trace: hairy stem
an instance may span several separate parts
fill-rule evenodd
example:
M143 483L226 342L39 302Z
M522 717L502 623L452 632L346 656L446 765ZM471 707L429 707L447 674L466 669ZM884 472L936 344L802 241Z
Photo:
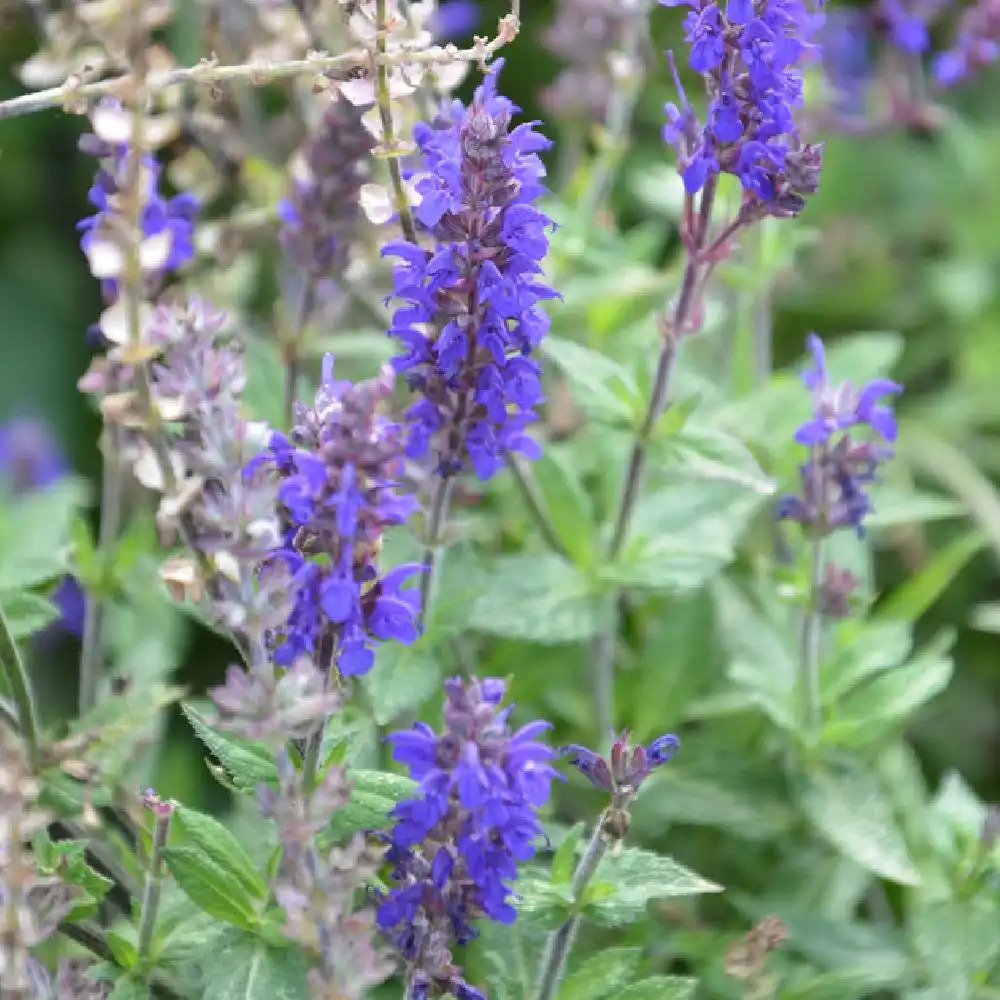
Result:
M169 835L173 807L164 803L154 807L155 822L149 868L147 872L143 896L137 948L140 964L146 964L149 959L158 913L162 889L163 873L163 855Z
M692 324L700 298L704 275L712 266L702 253L708 238L716 190L716 178L713 174L702 191L697 218L690 199L685 208L687 257L680 289L670 316L661 318L661 347L650 397L643 419L634 435L613 531L606 555L610 563L617 559L626 540L634 507L640 491L649 443L654 429L666 405L668 392L676 361L679 341ZM594 664L592 674L601 736L614 727L614 662L618 617L616 612L611 618L609 635L598 637L593 646ZM617 612L617 595L613 596L615 607Z
M552 1000L564 973L569 954L577 934L581 918L579 912L573 912L561 926L551 933L547 939L532 1000ZM571 889L574 911L578 911L585 890L609 846L609 840L604 831L604 815L596 825L583 855L573 875Z
M36 769L39 761L40 745L40 733L34 697L25 664L1 606L0 607L0 666L16 708L20 731L25 741L29 760L32 770Z
M810 581L808 599L803 622L800 670L800 685L804 730L812 737L818 739L822 728L822 716L820 670L820 644L822 629L822 591L824 576L824 555L822 538L816 536L810 540Z
M79 688L79 710L81 717L95 706L103 668L105 639L106 603L105 596L99 591L87 594L81 654ZM103 437L102 459L103 463L98 536L98 549L105 560L120 537L124 483L118 455L118 430L110 424L105 426Z
M447 521L454 484L454 478L449 475L442 475L438 477L429 515L425 547L421 561L420 602L418 625L423 629L430 606L438 558L444 527Z
M310 276L305 281L300 302L293 336L285 346L285 411L286 425L290 428L293 422L294 404L297 398L301 356L303 343L303 334L316 305L316 279Z

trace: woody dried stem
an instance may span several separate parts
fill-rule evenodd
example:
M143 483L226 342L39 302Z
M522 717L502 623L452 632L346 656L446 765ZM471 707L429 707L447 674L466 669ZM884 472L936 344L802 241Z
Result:
M239 82L261 85L277 80L313 76L322 76L331 71L370 67L373 58L369 49L353 49L341 54L311 53L302 59L274 62L260 62L220 65L214 60L202 59L197 65L149 74L145 81L147 95L151 96L173 87L197 84L209 86ZM56 107L77 108L83 102L106 96L119 96L134 87L136 79L133 74L125 74L98 81L84 82L75 74L58 86L23 95L0 102L0 119L35 113ZM382 66L403 65L429 65L465 62L484 64L501 48L515 38L520 27L517 16L512 13L501 19L497 36L490 41L480 38L469 48L459 49L452 45L435 45L425 48L403 46L380 57Z

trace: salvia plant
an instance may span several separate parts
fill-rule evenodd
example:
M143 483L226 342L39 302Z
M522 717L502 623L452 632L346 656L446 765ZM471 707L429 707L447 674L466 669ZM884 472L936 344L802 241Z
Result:
M843 8L806 0L556 0L547 11L506 10L491 33L461 41L489 15L467 0L279 0L247 3L29 0L25 22L38 47L17 69L23 92L0 101L0 121L56 109L82 123L74 167L93 177L71 228L100 305L72 304L73 335L91 356L77 387L99 423L100 489L75 474L45 420L22 410L0 428L0 997L108 1000L695 1000L986 1000L1000 996L1000 815L955 768L930 781L911 735L952 679L954 628L929 634L927 612L1000 524L995 491L960 445L925 432L895 371L903 338L795 323L800 360L775 365L777 298L822 281L840 234L823 205L824 180L888 133L945 143L963 171L975 171L951 97L976 91L1000 56L997 1L879 0ZM534 34L557 64L537 96L543 122L514 103ZM927 214L959 218L952 183L936 204L926 183L900 179ZM910 575L888 587L875 555L893 544L904 552ZM974 526L934 553L929 530L966 517ZM946 397L942 420L965 420L971 401ZM969 427L997 416L984 401Z

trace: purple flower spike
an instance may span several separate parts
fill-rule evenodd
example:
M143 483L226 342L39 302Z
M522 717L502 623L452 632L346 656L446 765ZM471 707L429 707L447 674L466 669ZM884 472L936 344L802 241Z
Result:
M414 132L425 168L414 183L421 200L415 212L418 221L436 240L432 251L404 241L385 246L383 254L398 258L394 274L394 294L400 301L390 331L403 350L392 362L418 397L406 417L406 455L417 460L432 452L438 472L447 476L469 468L484 480L493 476L511 451L535 458L538 448L526 432L542 399L540 372L531 355L547 331L549 322L539 303L556 294L540 280L541 262L547 248L546 228L552 224L532 203L545 191L540 181L545 171L537 153L551 145L527 123L511 128L511 117L518 109L495 89L502 60L497 60L467 109L457 100L431 124L419 123Z
M878 465L893 455L891 449L879 442L894 442L898 433L893 409L882 401L885 397L900 393L903 387L890 379L873 379L858 391L849 381L836 386L830 383L823 344L815 334L810 334L806 343L813 362L803 370L802 379L813 398L813 415L795 431L795 441L810 448L810 459L800 467L801 495L787 495L779 501L777 517L799 521L813 533L823 535L844 526L852 526L862 535L864 517L872 508L865 486L875 479ZM872 439L857 439L857 431L863 428L871 432Z
M664 139L677 150L679 172L689 195L700 191L713 175L723 172L738 176L745 193L744 215L748 220L766 215L796 215L803 209L807 197L818 189L823 146L802 142L793 116L802 103L803 85L800 67L817 49L809 40L822 22L822 16L809 9L805 0L727 0L725 6L706 0L685 0L691 10L685 18L686 38L690 46L689 66L704 78L711 101L702 127L693 116L674 73L682 110L668 104ZM666 6L678 6L677 0L659 0Z
M403 523L416 508L414 498L397 493L404 444L400 428L377 411L391 392L394 378L388 369L376 380L357 385L334 379L332 354L324 359L322 381L312 409L297 403L291 440L275 432L268 449L249 463L247 475L268 467L279 482L278 495L284 512L283 543L270 558L286 565L297 587L295 603L285 625L272 633L276 663L289 666L302 654L316 658L323 667L335 666L342 675L364 674L372 668L376 642L392 640L409 645L418 637L416 595L403 587L419 568L407 564L382 575L377 561L385 528Z
M536 739L549 725L536 721L511 734L507 721L511 707L500 708L505 684L501 679L452 679L445 682L444 732L436 734L423 723L389 737L396 760L407 765L420 786L420 797L400 803L393 811L395 824L386 858L393 866L390 889L378 899L377 923L412 971L412 997L435 999L449 993L460 999L482 1000L482 994L466 983L452 958L452 947L476 937L475 921L484 917L508 924L517 917L511 899L519 864L532 858L541 829L536 810L547 800L552 778L558 776L549 763L555 752Z

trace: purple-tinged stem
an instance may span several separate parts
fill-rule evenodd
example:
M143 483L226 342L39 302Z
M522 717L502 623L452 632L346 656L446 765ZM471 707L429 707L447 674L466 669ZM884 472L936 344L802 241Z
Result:
M429 611L439 549L445 523L447 520L454 483L454 477L450 475L443 475L438 478L432 502L428 521L425 547L421 561L420 598L420 607L418 617L418 625L422 629Z
M315 308L316 300L316 280L311 276L306 279L299 305L294 333L289 343L285 344L285 405L284 409L287 427L292 427L294 403L297 397L303 336L306 327Z

